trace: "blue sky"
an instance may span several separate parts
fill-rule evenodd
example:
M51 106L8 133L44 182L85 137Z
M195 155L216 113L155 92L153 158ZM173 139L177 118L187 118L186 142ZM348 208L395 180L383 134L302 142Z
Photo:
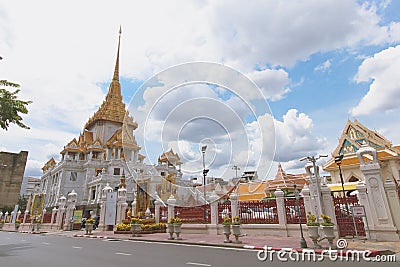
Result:
M400 144L399 132L400 76L396 74L400 68L400 3L396 1L320 1L312 0L299 2L283 1L200 1L135 1L131 4L120 1L104 4L93 1L60 3L44 1L9 3L0 0L0 55L4 58L0 63L0 78L21 84L21 98L33 100L29 114L23 119L32 129L28 131L12 126L9 130L0 132L0 150L17 152L28 149L29 153L26 175L40 176L40 167L52 156L58 157L64 145L78 135L86 121L97 109L103 100L112 76L115 59L119 25L122 25L120 76L124 101L128 104L138 88L151 77L174 65L196 61L215 62L236 70L255 82L265 96L265 100L249 96L254 106L267 101L271 109L275 126L276 151L269 177L274 177L277 162L281 161L287 172L302 172L301 157L320 153L330 154L337 145L337 140L347 120L355 118L368 127L380 132L395 144ZM210 151L210 176L234 175L230 165L239 164L243 170L257 167L238 156L245 150L227 153L227 144L217 143ZM189 160L187 167L195 173L200 166L198 146L193 145L200 135L193 125L185 130L192 138L173 140L172 132L166 131L164 149L172 147ZM262 162L270 160L257 148L267 141L259 138L253 122L260 122L270 117L260 115L258 119L248 119L230 134L232 144L239 142L235 138L242 130L248 141L247 157L259 157ZM195 98L205 95L219 100L239 115L247 115L236 98L211 87L187 87L187 92ZM162 150L160 141L148 140L148 159L153 162ZM146 100L142 99L142 105L160 96L156 94ZM164 115L173 110L157 109ZM180 104L181 93L173 100ZM139 142L143 141L143 136L137 132ZM148 95L157 91L149 87ZM139 111L134 117L142 119Z

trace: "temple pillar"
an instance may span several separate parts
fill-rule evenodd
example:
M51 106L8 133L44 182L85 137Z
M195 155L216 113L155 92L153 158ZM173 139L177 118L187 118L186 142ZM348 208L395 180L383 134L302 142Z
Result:
M360 162L360 171L364 174L367 191L367 195L370 206L372 218L367 220L373 225L375 232L375 237L377 241L399 241L400 239L397 230L394 226L393 220L384 188L381 173L381 168L377 159L377 153L375 149L364 144L357 152L357 155ZM372 162L365 162L363 156L364 154L372 156L373 160Z
M213 191L209 198L210 203L211 215L211 224L216 225L218 224L218 200L219 198L215 191Z
M232 193L231 193L229 197L231 201L231 209L232 219L234 218L232 217L239 216L239 212L238 208L239 210L238 199L238 195L234 192Z
M67 198L67 202L66 215L64 225L64 230L74 230L72 229L71 228L71 221L73 218L73 213L76 208L75 206L77 198L77 194L73 189L72 192L68 194ZM72 223L73 225L73 222Z
M168 222L170 222L171 218L174 218L175 216L174 209L176 202L176 200L172 194L171 194L167 201L168 209Z
M279 187L274 193L274 194L276 198L277 211L279 223L280 226L285 226L286 224L286 210L284 200L284 193Z
M335 225L337 224L335 210L333 199L331 194L331 190L324 182L321 187L322 201L324 209L325 215L329 215L327 216L331 217L332 221Z
M391 214L392 214L393 220L395 226L398 231L400 230L400 201L399 199L397 190L396 185L392 179L389 178L388 177L384 183L384 186L389 206Z
M304 203L305 209L306 214L310 212L311 213L313 213L314 212L311 201L310 190L306 183L301 192L303 196Z
M123 187L121 188L119 188L117 192L117 213L116 224L118 224L122 222L125 218L126 210L128 206L127 202L126 201L126 194L127 190Z
M58 208L59 212L57 213L57 217L56 221L58 229L62 229L63 227L63 217L65 212L65 208L66 198L63 196L61 196L59 200L59 204Z

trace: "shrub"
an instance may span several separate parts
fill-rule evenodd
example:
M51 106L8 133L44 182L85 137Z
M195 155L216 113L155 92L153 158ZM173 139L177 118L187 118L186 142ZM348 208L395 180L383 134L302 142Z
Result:
M239 225L240 224L240 220L239 216L234 216L233 219L233 224L235 225Z
M317 219L315 215L313 214L310 213L312 212L308 212L307 215L307 220L306 225L309 226L319 226L319 222L318 224Z
M130 231L131 229L131 228L130 224L121 223L117 225L117 231Z
M323 226L332 226L335 224L331 221L331 217L324 214L321 214L321 216L323 220L324 221L320 224Z
M134 217L131 219L131 224L142 224L142 220L140 218Z
M225 225L231 225L232 222L230 217L227 216L223 218L223 220L222 224Z
M182 223L180 218L178 217L171 217L170 222L168 223L173 223L171 224L176 223L177 224Z

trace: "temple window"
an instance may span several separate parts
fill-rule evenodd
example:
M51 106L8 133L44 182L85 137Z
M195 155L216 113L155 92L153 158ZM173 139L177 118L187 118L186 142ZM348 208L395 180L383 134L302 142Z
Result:
M95 175L96 177L100 174L102 173L102 169L101 168L97 168L96 170L95 168Z
M120 168L114 168L114 175L120 175Z
M70 177L70 181L76 181L77 179L77 172L71 172Z

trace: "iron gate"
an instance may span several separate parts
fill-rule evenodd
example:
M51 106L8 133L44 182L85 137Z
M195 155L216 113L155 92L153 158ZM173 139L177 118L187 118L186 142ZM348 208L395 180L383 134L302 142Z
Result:
M351 206L359 206L358 197L355 195L351 196L341 197L333 197L334 202L336 219L337 221L338 231L339 237L343 237L350 236L354 237L356 235L365 237L366 233L363 218L355 217L353 222L353 217L351 211ZM357 234L354 227L354 226L354 222L356 226Z

